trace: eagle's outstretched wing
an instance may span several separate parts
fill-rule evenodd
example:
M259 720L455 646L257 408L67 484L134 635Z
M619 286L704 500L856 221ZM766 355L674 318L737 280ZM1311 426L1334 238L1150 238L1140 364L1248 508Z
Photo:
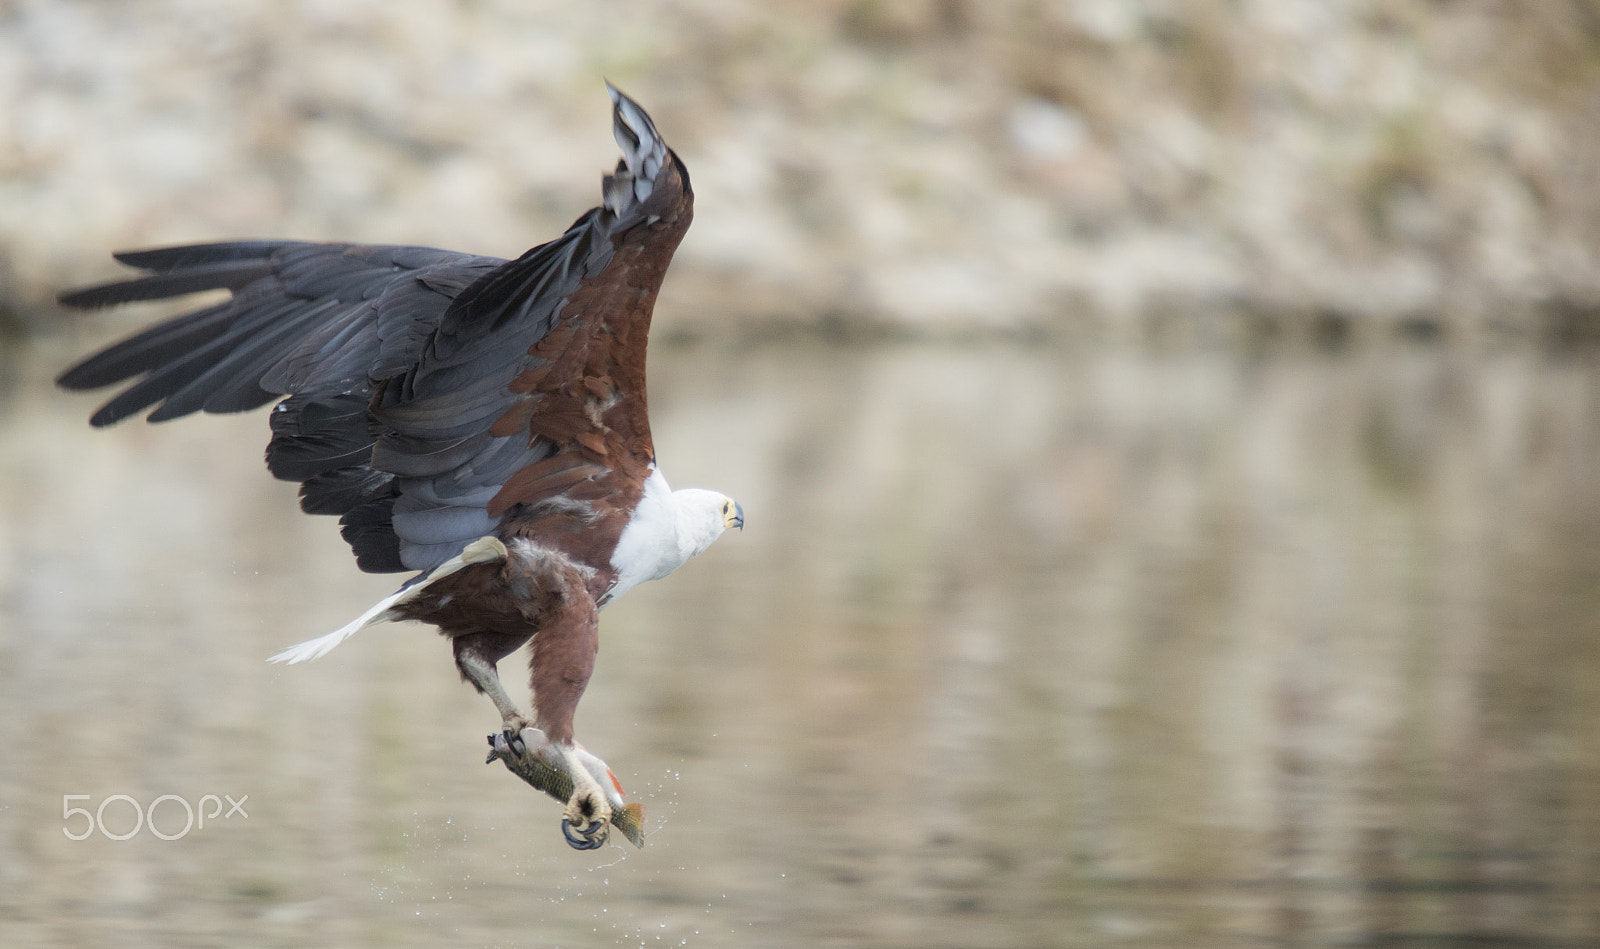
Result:
M643 355L653 293L690 215L688 177L638 105L613 90L615 133L625 155L605 184L605 203L582 216L564 235L511 261L418 247L259 241L186 246L118 254L116 259L149 272L147 276L64 294L66 306L97 307L227 288L232 299L154 326L75 365L57 380L68 389L90 389L139 378L92 416L94 425L107 425L153 406L150 421L254 408L276 399L267 462L274 476L299 482L305 511L337 515L363 571L431 570L494 529L506 512L569 492L596 494L595 480L609 471L617 433L595 417L575 418L559 397L577 388L606 397L631 448L649 451L643 384ZM676 231L657 262L628 253L635 228L660 228L664 218Z

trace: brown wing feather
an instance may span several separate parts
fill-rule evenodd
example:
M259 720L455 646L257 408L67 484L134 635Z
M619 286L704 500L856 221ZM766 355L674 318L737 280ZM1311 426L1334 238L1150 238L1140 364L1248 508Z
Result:
M493 423L493 434L521 433L531 446L544 444L552 453L509 477L488 507L493 517L519 506L533 511L556 494L594 503L603 515L611 510L632 511L655 459L649 428L645 374L646 344L653 306L668 265L692 218L692 196L685 176L667 173L646 203L651 212L647 221L622 236L606 269L582 283L563 308L560 323L529 350L530 365L510 382L508 389L522 397ZM511 533L530 535L538 529L512 515L504 526ZM609 546L601 558L598 550L583 559L597 565L609 558Z

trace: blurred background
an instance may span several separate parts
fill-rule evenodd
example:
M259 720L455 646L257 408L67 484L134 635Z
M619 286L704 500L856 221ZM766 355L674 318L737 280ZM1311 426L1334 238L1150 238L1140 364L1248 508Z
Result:
M1586 946L1600 941L1600 5L1591 0L818 0L809 4L0 0L0 944L21 946ZM51 383L76 358L171 311L67 314L53 307L61 288L117 275L109 250L240 236L418 243L510 257L560 231L599 198L599 176L615 162L604 77L642 102L692 171L697 209L657 308L650 381L655 444L677 486L706 485L738 497L749 527L604 614L600 661L578 734L647 806L650 845L570 852L559 838L558 807L482 761L490 705L457 680L446 644L421 626L366 630L319 663L286 669L262 661L281 647L342 625L394 586L359 573L331 521L294 514L294 485L272 481L260 414L90 431L96 401ZM113 795L248 795L247 813L168 839L67 839ZM134 825L128 802L103 813L120 836ZM159 826L172 835L182 808L163 804Z

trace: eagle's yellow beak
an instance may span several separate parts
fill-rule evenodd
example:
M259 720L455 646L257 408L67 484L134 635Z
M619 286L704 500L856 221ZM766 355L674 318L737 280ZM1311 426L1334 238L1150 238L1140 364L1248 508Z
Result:
M729 499L723 506L724 525L726 529L739 528L741 531L745 523L741 505Z

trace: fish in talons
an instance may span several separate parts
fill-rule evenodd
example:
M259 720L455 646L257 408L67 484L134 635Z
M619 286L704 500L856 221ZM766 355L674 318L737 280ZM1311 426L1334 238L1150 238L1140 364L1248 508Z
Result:
M643 806L636 802L626 802L625 793L616 777L604 763L577 745L570 750L548 742L542 731L530 726L516 733L510 729L486 736L490 750L485 764L502 761L508 770L536 789L567 805L562 821L563 836L570 846L579 850L597 849L605 843L611 826L637 847L644 847ZM578 787L574 774L587 779L588 787ZM566 761L553 764L547 757L565 757Z

